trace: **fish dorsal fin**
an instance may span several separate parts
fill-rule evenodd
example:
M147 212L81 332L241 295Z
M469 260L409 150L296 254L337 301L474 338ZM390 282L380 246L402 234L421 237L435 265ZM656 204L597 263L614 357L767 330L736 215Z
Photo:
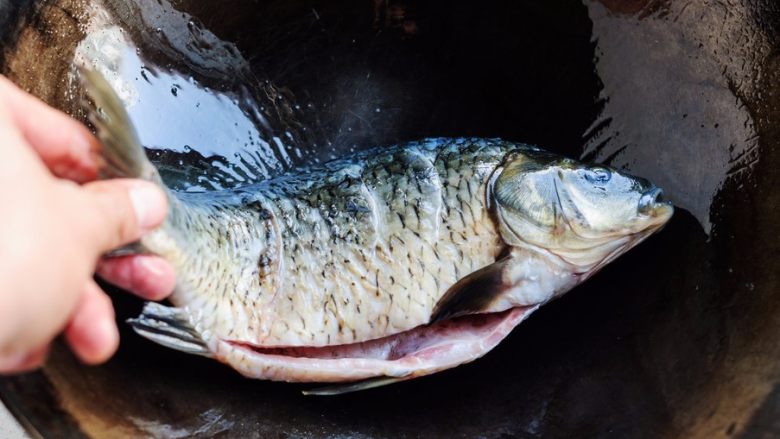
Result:
M140 335L169 348L192 354L211 357L212 354L200 334L191 324L186 311L180 308L170 307L147 301L142 312L137 318L127 320L128 324Z
M447 291L438 301L431 316L430 324L440 321L465 315L486 312L490 306L507 289L502 276L513 257L507 256L462 278L451 287Z

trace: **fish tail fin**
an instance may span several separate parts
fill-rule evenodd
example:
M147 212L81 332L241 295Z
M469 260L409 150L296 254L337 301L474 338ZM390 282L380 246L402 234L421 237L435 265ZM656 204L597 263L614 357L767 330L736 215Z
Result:
M168 194L169 201L173 201L174 197L164 184L157 169L149 160L121 100L106 79L97 71L83 67L77 67L77 74L84 91L82 105L95 129L102 146L100 152L99 177L103 179L120 178L132 178L146 180L156 184ZM153 253L141 241L127 245L108 253L106 256L113 257L128 255ZM169 203L171 211L177 208L176 203Z
M134 127L120 99L105 78L99 72L83 67L78 67L78 75L85 91L84 105L90 121L96 129L97 136L102 144L101 154L103 161L100 168L100 178L136 178L148 180L163 185L156 169L148 159L141 145Z
M187 353L209 357L213 356L198 330L191 324L186 311L180 308L170 307L147 301L142 312L137 318L127 320L128 324L140 335L166 347Z

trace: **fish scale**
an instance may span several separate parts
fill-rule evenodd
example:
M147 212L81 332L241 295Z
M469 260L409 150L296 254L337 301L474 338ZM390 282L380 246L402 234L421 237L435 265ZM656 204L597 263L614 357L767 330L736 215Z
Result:
M352 160L335 162L305 171L305 179L294 173L264 183L248 186L216 198L213 194L187 194L175 208L180 214L170 219L168 226L144 239L144 244L170 260L183 259L189 254L199 254L198 264L181 264L194 269L178 273L180 283L170 300L175 304L193 308L216 309L216 313L200 313L204 321L197 322L217 333L265 346L319 346L368 340L408 330L427 322L437 301L463 274L492 263L503 246L483 201L489 174L509 151L528 146L488 140L433 140L367 151ZM180 236L175 246L158 245L157 240ZM363 297L373 297L369 305L364 304ZM219 286L233 286L235 290L221 290ZM175 235L171 230L188 230Z

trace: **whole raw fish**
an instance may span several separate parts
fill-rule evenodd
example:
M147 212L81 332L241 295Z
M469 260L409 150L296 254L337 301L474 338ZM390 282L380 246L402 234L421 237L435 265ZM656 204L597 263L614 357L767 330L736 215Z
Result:
M588 165L523 144L483 139L431 139L364 151L318 166L300 169L257 184L220 192L179 193L168 190L171 209L164 226L141 241L142 250L160 255L172 263L179 277L171 301L176 307L148 304L140 317L130 321L138 333L171 348L215 358L251 378L293 381L338 382L376 379L337 390L352 390L429 374L477 359L498 344L513 328L543 304L563 294L663 226L673 214L672 206L660 198L661 190L644 180L601 165ZM91 117L103 142L108 176L145 178L164 186L156 169L146 158L120 102L103 79L94 72L81 71L83 81L96 109Z

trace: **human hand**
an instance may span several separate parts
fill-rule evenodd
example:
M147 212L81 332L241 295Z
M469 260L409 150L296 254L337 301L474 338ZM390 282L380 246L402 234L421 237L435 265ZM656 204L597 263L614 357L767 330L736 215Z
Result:
M112 180L96 181L100 162L98 141L81 124L20 90L4 77L0 78L0 373L20 372L39 367L45 359L49 344L57 334L62 333L73 352L85 363L94 364L107 360L117 349L119 338L111 301L92 279L95 271L106 280L150 300L161 300L173 290L174 276L172 267L161 258L150 256L132 256L108 259L100 259L105 252L134 241L160 224L166 215L166 198L160 189L148 182L133 180Z

